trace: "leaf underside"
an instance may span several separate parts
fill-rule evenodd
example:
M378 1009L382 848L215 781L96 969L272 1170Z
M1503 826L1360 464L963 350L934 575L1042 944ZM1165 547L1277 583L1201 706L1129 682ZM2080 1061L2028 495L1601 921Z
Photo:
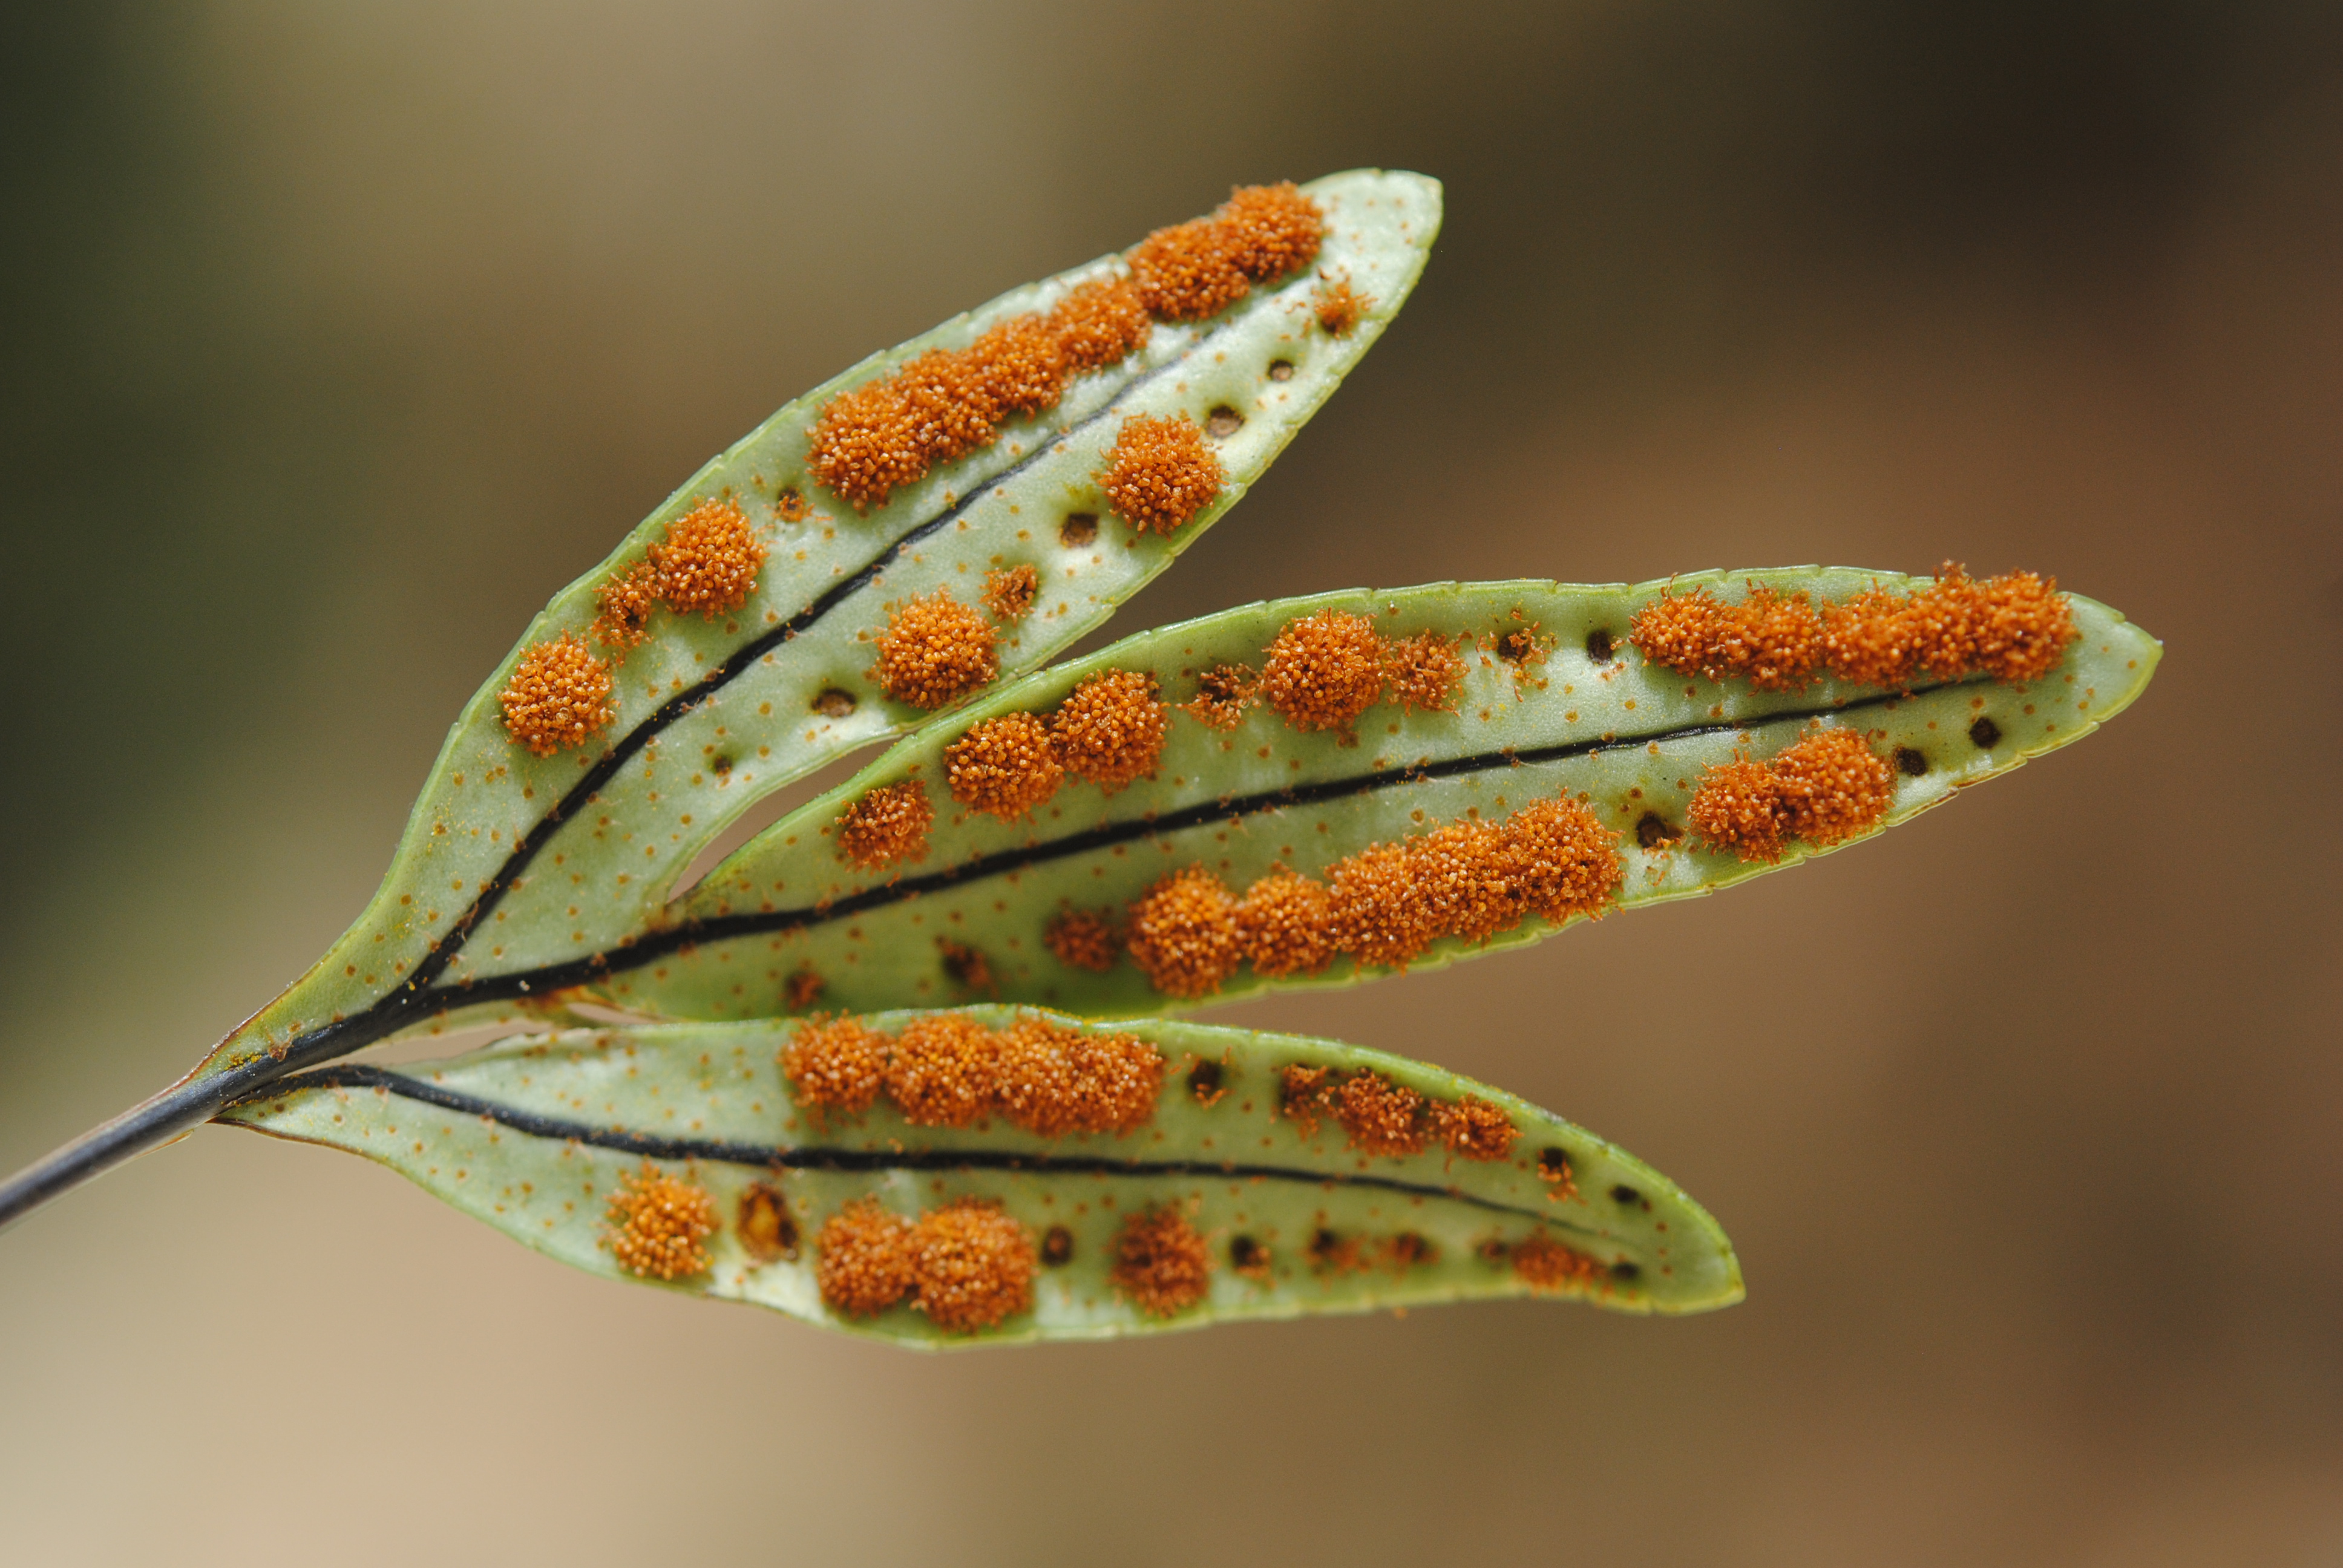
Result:
M1070 378L1054 409L1003 424L998 438L860 512L815 483L809 470L809 431L834 395L877 380L929 348L962 349L997 323L1049 308L1081 284L1116 275L1122 259L1112 256L1013 292L860 365L787 406L690 478L597 568L558 594L452 727L378 894L322 961L214 1050L199 1075L271 1051L311 1061L444 1021L470 1006L474 1018L560 1012L518 990L478 1007L446 990L471 977L558 962L615 947L659 921L673 882L755 800L840 754L922 722L927 713L888 697L872 677L873 640L895 606L941 588L973 605L988 569L1034 567L1038 589L1031 611L1001 631L1001 678L1035 668L1101 622L1231 508L1389 325L1418 277L1441 220L1438 183L1415 175L1368 170L1332 176L1302 187L1325 215L1325 237L1313 261L1200 322L1154 321L1145 347L1110 367ZM616 720L584 745L538 758L507 734L498 698L527 648L568 633L591 641L598 588L641 560L678 518L712 499L743 509L769 552L745 604L712 618L663 611L616 668ZM1215 499L1170 537L1127 528L1104 502L1098 470L1125 418L1185 416L1208 429L1225 477ZM1355 323L1331 332L1312 319L1313 294L1328 277L1348 280L1359 303ZM1089 543L1069 544L1061 528L1076 513L1098 519Z
M794 1026L776 1020L573 1031L526 1040L409 1070L337 1065L280 1083L226 1119L282 1137L330 1145L388 1164L456 1208L588 1272L627 1279L611 1249L608 1200L653 1167L697 1187L714 1201L706 1266L667 1288L769 1307L814 1322L912 1346L1107 1337L1236 1321L1553 1292L1629 1312L1689 1312L1731 1304L1742 1292L1737 1263L1716 1222L1664 1177L1592 1134L1515 1098L1433 1068L1335 1042L1163 1020L1102 1026L1056 1018L1064 1028L1135 1035L1160 1050L1169 1066L1151 1120L1131 1132L1041 1136L999 1121L959 1130L915 1126L888 1103L826 1121L799 1110L777 1060ZM1030 1307L977 1332L947 1331L908 1301L870 1315L842 1315L825 1304L818 1281L822 1225L864 1198L907 1220L967 1198L1000 1206L1038 1253ZM1508 1117L1519 1138L1502 1160L1462 1159L1435 1143L1418 1155L1367 1157L1331 1121L1309 1129L1279 1108L1287 1067L1371 1073L1441 1103L1477 1095ZM1134 1216L1176 1211L1202 1241L1209 1282L1196 1303L1169 1312L1143 1312L1114 1278L1119 1234ZM753 1246L741 1223L749 1203L779 1200L788 1220ZM980 1007L965 1016L1005 1028L1018 1010ZM1569 1260L1560 1276L1528 1268L1531 1255ZM917 1015L893 1012L863 1021L893 1031Z
M1044 939L1051 921L1076 909L1121 915L1165 874L1201 865L1237 891L1281 867L1314 878L1344 856L1461 819L1497 819L1535 799L1574 797L1616 835L1626 866L1614 907L1633 908L1713 891L1775 869L1686 834L1686 807L1709 765L1778 753L1815 724L1855 729L1898 767L1883 830L2087 733L2135 699L2153 672L2159 645L2103 604L2066 595L2079 634L2056 669L2022 688L1977 678L1902 691L1825 681L1785 692L1684 675L1645 661L1627 639L1631 615L1663 591L1759 584L1840 602L1870 587L1911 590L1933 579L1812 568L1695 576L1633 587L1515 582L1339 593L1242 608L1140 635L1021 681L905 739L850 782L774 825L720 865L655 934L588 967L539 977L643 1017L719 1019L771 1015L797 1005L860 1010L989 1000L1037 1003L1095 1016L1131 1016L1192 1004L1157 990L1127 957L1101 974L1058 960ZM1113 794L1071 778L1029 819L1009 820L956 807L942 791L947 750L970 729L1003 713L1046 712L1084 679L1104 669L1146 672L1173 705L1191 698L1202 671L1222 663L1256 666L1282 626L1330 608L1369 618L1387 637L1462 637L1467 668L1451 712L1380 703L1358 718L1353 735L1298 730L1263 703L1223 732L1175 708L1156 775ZM920 862L862 872L844 861L832 832L841 811L873 789L921 779L938 807L930 852ZM1340 957L1321 974L1270 978L1240 969L1212 994L1228 999L1279 987L1341 985L1383 971ZM1536 915L1483 942L1445 937L1413 961L1423 968L1538 940L1557 928ZM1500 639L1526 628L1535 653L1523 665L1504 658ZM1826 851L1793 842L1780 866Z

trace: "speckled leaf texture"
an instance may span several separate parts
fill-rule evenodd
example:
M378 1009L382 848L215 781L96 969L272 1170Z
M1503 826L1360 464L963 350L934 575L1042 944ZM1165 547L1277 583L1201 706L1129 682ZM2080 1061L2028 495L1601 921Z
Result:
M999 679L1030 670L1101 622L1234 504L1379 336L1413 288L1441 221L1437 182L1409 174L1356 170L1302 187L1324 217L1324 237L1308 261L1202 319L1152 318L1142 346L1100 367L1065 374L1053 407L1001 419L992 438L859 506L824 483L809 453L810 435L834 397L914 371L930 350L962 351L1128 269L1115 256L1018 290L863 364L789 405L688 480L601 564L558 594L452 727L378 895L319 964L221 1044L200 1071L216 1071L267 1050L300 1063L450 1020L545 1011L524 989L476 999L466 984L619 948L659 923L674 881L722 829L763 795L848 750L920 723L931 709L891 697L876 674L875 644L904 606L941 593L995 636ZM1188 421L1222 471L1216 494L1175 529L1136 529L1118 517L1099 477L1126 422L1139 417ZM535 649L550 645L599 659L612 681L609 721L539 756L511 729L500 699ZM762 553L745 597L729 603L720 559L711 576L637 612L643 638L630 647L605 636L633 571L653 588L664 549L683 559L695 517L702 534L731 528ZM1027 605L1012 618L984 607L987 575L1031 568ZM1345 289L1330 327L1322 308L1335 287Z
M1822 731L1856 736L1880 789L1874 811L1835 842L1883 831L2085 735L2134 700L2152 675L2160 645L2115 611L2080 595L2041 596L2071 616L2072 639L2052 668L2022 684L1980 671L1868 686L1827 674L1777 690L1729 672L1715 679L1654 663L1633 640L1637 611L1705 590L1725 602L1768 591L1828 607L1928 595L1936 579L1835 568L1711 573L1637 586L1583 587L1529 581L1346 592L1247 607L1139 635L1013 685L905 739L850 782L774 825L731 857L692 893L671 927L588 975L588 995L642 1015L719 1019L790 1010L1018 1000L1097 1016L1131 1016L1290 985L1340 985L1408 964L1425 968L1537 940L1573 920L1713 891L1827 850L1791 834L1771 859L1704 839L1688 819L1711 770L1744 756L1763 766ZM1184 872L1202 877L1240 907L1276 873L1322 887L1373 846L1419 845L1443 824L1504 824L1534 802L1575 801L1618 857L1616 881L1602 897L1470 934L1438 935L1398 963L1321 949L1322 967L1270 974L1223 951L1203 977L1147 973L1133 952L1131 929L1152 889ZM1113 670L1143 676L1161 695L1166 730L1153 772L1114 791L1069 773L1031 810L1011 816L962 807L950 793L954 748L1006 715L1051 716L1081 687ZM1440 639L1462 668L1444 709L1403 703L1391 684L1345 728L1300 729L1266 699L1242 706L1226 729L1200 719L1199 688L1213 668L1262 669L1285 628L1327 616L1357 618L1389 647ZM859 799L914 782L934 802L924 853L865 870L840 852L840 819ZM1191 936L1211 940L1211 910Z
M1061 1047L1097 1041L1116 1066L1142 1065L1108 1111L1119 1131L1031 1130L1074 1103L1061 1073L1042 1112L979 1103L964 1126L911 1121L907 1106L927 1106L895 1076L860 1111L800 1090L780 1062L799 1026L783 1020L578 1030L529 1039L416 1069L329 1066L281 1082L226 1115L261 1131L352 1151L394 1168L448 1203L569 1264L610 1278L647 1278L680 1292L763 1305L827 1326L919 1347L1103 1337L1252 1319L1541 1293L1632 1312L1693 1312L1732 1303L1743 1293L1735 1254L1715 1222L1663 1176L1582 1129L1493 1089L1389 1055L1321 1040L1162 1020L1106 1025L999 1007L867 1016L852 1027L898 1050L922 1028L980 1041L1037 1028Z

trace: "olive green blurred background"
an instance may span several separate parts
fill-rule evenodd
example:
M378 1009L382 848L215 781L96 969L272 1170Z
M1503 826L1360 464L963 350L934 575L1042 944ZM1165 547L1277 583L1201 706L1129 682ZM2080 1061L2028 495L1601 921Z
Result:
M0 1164L15 1167L167 1081L320 951L371 891L446 723L540 605L711 452L835 369L993 295L1208 208L1233 184L1384 164L1443 178L1450 218L1414 305L1250 499L1116 622L1125 631L1253 597L1473 576L1637 580L1710 566L2029 567L2121 608L2167 644L2156 686L2103 733L1877 842L1717 899L1607 921L1524 955L1213 1015L1403 1050L1498 1081L1614 1138L1680 1180L1737 1240L1751 1296L1724 1314L1660 1322L1529 1302L930 1360L566 1272L354 1159L206 1128L0 1236L0 1555L14 1563L813 1563L2079 1564L2343 1562L2343 1081L2336 686L2343 599L2343 10L2214 4L943 5L12 6L1 53L6 741L0 867Z

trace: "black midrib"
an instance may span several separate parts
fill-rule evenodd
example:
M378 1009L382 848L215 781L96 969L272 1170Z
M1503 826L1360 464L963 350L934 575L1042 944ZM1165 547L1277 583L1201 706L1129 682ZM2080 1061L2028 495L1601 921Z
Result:
M1192 1160L1144 1160L980 1148L930 1148L875 1151L827 1146L768 1145L718 1139L666 1137L546 1116L394 1072L361 1064L338 1064L298 1074L232 1103L252 1107L310 1088L376 1089L458 1114L482 1118L526 1135L606 1149L655 1161L720 1163L766 1170L806 1170L853 1173L990 1171L1021 1174L1263 1181L1319 1186L1364 1188L1410 1197L1456 1202L1493 1212L1529 1218L1567 1231L1584 1230L1543 1211L1470 1193L1457 1188L1361 1172L1248 1162Z
M846 599L871 584L891 561L960 518L987 492L1043 458L1056 444L1110 417L1131 394L1182 366L1233 324L1223 320L1161 365L1131 375L1090 415L1053 433L1036 427L1038 440L1031 453L970 484L966 498L888 542L858 571L839 580L796 614L741 646L693 686L666 700L616 741L515 844L506 859L402 983L364 1010L297 1035L283 1050L255 1058L246 1067L257 1078L355 1051L451 1004L447 989L433 986L462 950L471 932L493 911L560 828L656 737L779 646L816 624ZM504 995L527 996L533 987L528 975L514 975Z
M1226 798L1168 812L1141 816L986 855L939 871L902 879L836 900L789 910L765 910L690 920L639 937L625 946L528 970L459 981L434 989L424 999L445 1010L534 997L648 965L683 950L744 937L809 929L992 877L1105 849L1239 819L1265 811L1310 806L1434 779L1567 759L1607 750L1745 732L1763 727L1865 711L1959 682L1946 682L1855 701L1785 710L1737 722L1694 725L1534 748L1501 749Z

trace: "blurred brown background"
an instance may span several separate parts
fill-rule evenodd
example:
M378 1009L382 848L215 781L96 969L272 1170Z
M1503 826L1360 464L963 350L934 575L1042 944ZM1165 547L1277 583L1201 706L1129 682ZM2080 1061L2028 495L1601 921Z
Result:
M1230 185L1379 163L1445 179L1450 221L1414 305L1248 503L1117 621L1124 631L1256 596L1464 576L1636 580L1708 566L2031 567L2121 608L2167 642L2157 685L2107 732L1883 840L1722 898L1606 922L1523 955L1219 1017L1338 1034L1485 1075L1614 1137L1683 1181L1737 1240L1751 1297L1714 1317L1652 1322L1533 1302L929 1360L565 1272L356 1160L207 1128L0 1237L0 1557L26 1563L719 1560L826 1563L2330 1563L2343 1558L2343 1033L2338 1014L2337 668L2343 613L2343 10L2229 4L1801 4L549 5L12 6L5 45L5 638L10 716L0 877L0 1163L13 1167L165 1082L320 950L371 890L445 724L538 606L717 447L832 370L983 298L1210 207Z

